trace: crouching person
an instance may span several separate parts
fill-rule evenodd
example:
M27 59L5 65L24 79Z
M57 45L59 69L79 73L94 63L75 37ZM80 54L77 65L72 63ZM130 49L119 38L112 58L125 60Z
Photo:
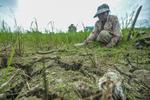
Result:
M117 43L121 40L122 36L122 35L119 23L117 16L111 15L109 15L110 10L108 5L107 4L103 4L99 6L97 10L97 12L94 17L94 18L97 17L98 17L99 20L96 22L94 28L92 32L83 43L79 43L74 45L77 46L82 46L87 44L93 41L93 40L97 40L97 41L101 42L102 45L109 48L114 46L118 44Z

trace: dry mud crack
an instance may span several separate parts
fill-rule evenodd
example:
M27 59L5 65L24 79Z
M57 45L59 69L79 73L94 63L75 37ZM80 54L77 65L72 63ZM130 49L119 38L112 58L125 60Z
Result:
M109 68L116 69L124 78L124 88L125 94L128 100L148 100L150 97L150 77L149 79L150 71L146 68L140 66L149 66L148 64L144 65L141 61L136 66L136 59L131 59L131 56L127 54L120 56L121 61L117 60L116 62L111 54L107 54L102 56L90 50L86 53L83 51L73 50L67 51L69 50L54 50L50 51L41 51L21 57L14 57L13 61L11 65L12 67L10 77L3 82L8 84L2 88L3 83L0 84L1 88L0 93L0 98L5 98L9 100L13 100L17 98L21 100L26 99L35 99L40 100L44 98L45 94L45 90L43 80L43 73L46 73L47 88L48 94L47 92L48 99L52 100L54 99L67 100L71 98L72 100L85 99L90 99L97 100L101 95L98 88L98 80ZM20 71L14 76L16 79L12 78L8 83L7 82L11 77L19 68ZM1 70L5 70L8 68L1 68ZM146 60L149 61L148 56L147 56ZM145 53L142 54L145 55Z

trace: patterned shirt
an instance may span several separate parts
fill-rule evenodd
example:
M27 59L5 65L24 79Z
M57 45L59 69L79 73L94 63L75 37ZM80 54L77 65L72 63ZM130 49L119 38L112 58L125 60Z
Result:
M99 33L103 30L105 30L109 32L112 36L111 42L107 45L115 45L118 41L119 40L121 39L122 35L119 22L117 16L112 15L108 15L107 19L108 20L104 23L103 24L101 20L98 20L95 24L95 26L93 30L86 40L84 41L87 43L88 43L96 39Z

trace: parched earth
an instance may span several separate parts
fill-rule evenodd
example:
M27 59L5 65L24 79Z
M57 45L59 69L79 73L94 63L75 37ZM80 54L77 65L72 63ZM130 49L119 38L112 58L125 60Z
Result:
M98 81L108 69L114 69L118 71L124 78L123 85L124 92L128 100L149 100L150 96L150 57L150 53L149 49L140 49L138 50L133 47L127 48L113 48L111 49L95 47L85 47L79 48L70 47L66 48L47 50L32 52L30 51L26 52L21 56L14 55L12 62L9 66L1 66L0 71L0 100L4 99L9 100L19 99L20 100L39 100L48 98L50 100L75 100L86 99L97 100L99 91L98 86ZM1 55L1 64L4 61Z

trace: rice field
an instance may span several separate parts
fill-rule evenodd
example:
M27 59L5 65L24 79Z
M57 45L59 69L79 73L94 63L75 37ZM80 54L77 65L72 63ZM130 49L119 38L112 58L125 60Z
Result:
M97 83L99 78L110 68L114 68L114 66L121 68L121 72L123 72L124 80L129 86L129 87L125 85L125 94L128 100L136 100L141 97L142 98L138 100L148 100L149 94L148 96L149 90L147 82L143 81L143 83L137 83L133 81L132 83L128 84L129 79L128 74L132 76L136 70L150 70L149 64L150 48L136 49L135 44L136 38L129 41L126 41L129 30L127 29L121 30L124 36L121 42L116 47L110 48L103 48L100 43L94 42L86 46L80 47L81 48L73 47L75 43L83 42L90 33L91 32L66 32L56 33L52 32L48 33L47 32L31 31L23 32L19 30L15 32L11 32L10 30L2 29L0 31L0 58L5 60L3 55L5 55L7 63L0 66L0 98L6 98L12 100L20 100L24 99L31 100L35 99L40 100L44 98L44 100L51 100L56 99L63 100L78 100L86 98L94 98L98 91ZM143 32L150 33L150 29L140 28L136 29L134 33ZM140 93L137 89L138 88L142 89L142 85L144 88L144 94ZM85 88L84 92L78 88L81 84ZM130 72L132 66L138 69L133 68L135 71Z

